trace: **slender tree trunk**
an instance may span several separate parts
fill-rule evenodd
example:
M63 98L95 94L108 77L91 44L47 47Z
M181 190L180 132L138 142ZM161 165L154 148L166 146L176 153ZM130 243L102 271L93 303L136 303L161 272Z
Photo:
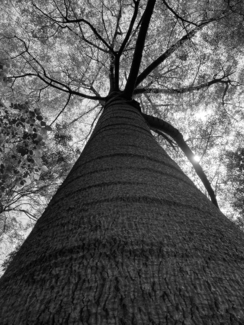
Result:
M106 108L81 156L39 220L0 282L0 325L52 324L119 325L180 324L184 325L219 324L244 324L244 234L216 208L192 183L154 140L140 112L133 107L121 101Z

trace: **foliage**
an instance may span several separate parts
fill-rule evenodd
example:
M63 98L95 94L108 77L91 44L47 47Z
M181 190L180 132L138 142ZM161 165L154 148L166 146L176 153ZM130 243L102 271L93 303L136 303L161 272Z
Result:
M58 179L62 180L70 168L76 152L70 147L69 142L73 139L67 132L65 125L57 124L52 132L53 136L49 135L48 140L46 132L47 129L46 124L42 119L42 115L36 115L36 111L33 112L28 110L26 114L11 115L6 109L6 116L3 120L2 133L6 140L2 143L1 150L1 191L1 212L6 212L14 210L19 200L24 198L38 195L49 197L53 192L50 187L56 188L59 183ZM31 217L32 213L26 213Z
M7 257L2 264L2 270L4 271L6 270L8 266L14 258L16 255L18 251L21 246L21 243L20 243L13 249L15 250L13 250L9 253Z
M77 154L75 150L71 148L70 143L72 138L68 132L66 125L56 124L51 133L47 137L47 131L49 129L44 121L40 112L30 110L24 105L18 105L17 114L15 111L11 114L12 107L9 109L3 106L1 125L2 134L5 139L2 143L1 148L1 197L0 226L0 241L16 242L20 243L23 239L20 233L33 226L33 222L28 224L22 229L21 219L28 217L31 221L36 221L42 213L45 207L61 182L68 173Z
M231 203L235 210L239 214L239 218L238 218L240 223L244 221L244 148L240 147L236 149L238 150L232 151L227 151L226 154L227 176L225 182L232 187L233 199Z
M0 187L2 195L12 190L12 184L20 187L31 182L31 180L38 179L40 174L41 170L46 168L42 164L41 157L42 151L45 147L45 140L47 137L47 131L51 129L46 124L40 112L36 109L32 110L28 108L28 103L22 104L11 104L10 107L3 106L1 107L0 124L1 135L0 140L0 158L1 162L0 169L1 176Z

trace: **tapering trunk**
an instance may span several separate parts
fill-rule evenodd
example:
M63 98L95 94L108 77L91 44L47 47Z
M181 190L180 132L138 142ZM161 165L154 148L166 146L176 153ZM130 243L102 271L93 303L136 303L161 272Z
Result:
M105 109L83 153L39 220L0 282L0 325L13 324L88 324L92 325L133 324L143 325L156 324L183 324L187 325L216 324L244 324L244 234L216 208L190 181L154 140L140 112L133 107L121 101L113 104Z

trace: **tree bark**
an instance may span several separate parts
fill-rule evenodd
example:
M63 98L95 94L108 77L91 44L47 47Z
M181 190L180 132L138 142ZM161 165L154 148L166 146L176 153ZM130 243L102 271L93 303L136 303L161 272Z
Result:
M135 108L120 99L106 107L89 141L77 162L37 223L6 272L0 280L0 325L53 324L81 324L88 325L136 324L140 325L157 324L197 325L206 324L244 324L244 251L244 237L242 232L215 207L192 183L154 140L141 113Z

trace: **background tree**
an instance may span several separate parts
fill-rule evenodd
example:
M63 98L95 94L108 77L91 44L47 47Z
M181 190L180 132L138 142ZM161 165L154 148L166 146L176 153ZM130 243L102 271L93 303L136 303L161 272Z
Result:
M70 147L69 142L73 139L67 132L67 127L64 125L57 124L52 132L53 136L47 135L52 129L46 125L43 117L39 111L35 109L30 110L27 104L22 105L14 104L9 107L2 105L1 110L0 124L1 136L0 158L1 162L0 169L1 176L0 185L0 235L1 249L6 250L6 244L19 246L23 241L25 237L25 232L32 227L34 223L42 213L48 202L70 169L75 156L75 150ZM24 226L22 224L25 218L27 219Z
M44 4L38 1L29 1L24 9L18 7L19 1L5 10L12 18L12 25L4 32L6 62L12 62L5 73L11 82L3 81L4 87L18 99L28 98L39 103L41 111L53 119L51 126L69 106L69 115L78 107L74 96L82 98L89 111L94 111L96 106L91 107L87 100L97 100L104 109L98 123L81 156L12 262L1 280L2 298L5 303L2 316L3 322L14 324L13 311L14 303L19 324L28 316L28 321L80 323L97 323L101 320L107 323L196 323L213 322L230 324L243 322L242 244L244 235L213 206L192 184L152 138L145 122L173 146L175 141L189 154L189 150L180 132L163 119L173 120L173 116L185 127L187 117L183 113L187 106L191 114L205 110L210 114L211 130L215 124L226 134L231 133L232 117L227 108L236 105L235 99L240 96L241 64L235 56L240 53L240 45L236 41L240 34L236 31L228 36L226 41L223 37L229 26L229 21L240 22L239 29L243 28L239 3L184 1L180 3L148 0L127 2L105 1L98 4L91 1L49 1ZM206 128L200 128L207 135L202 148L214 147L215 137L222 138ZM60 111L64 93L67 102ZM188 159L193 160L194 155L190 152ZM158 118L148 116L153 112ZM28 302L23 300L28 295Z
M226 152L226 156L227 174L225 181L225 185L226 185L232 188L232 190L229 195L229 199L237 215L233 216L241 227L243 230L243 219L244 215L243 206L244 192L243 188L244 184L243 176L244 160L244 151L242 147L238 147L236 151L230 151Z

